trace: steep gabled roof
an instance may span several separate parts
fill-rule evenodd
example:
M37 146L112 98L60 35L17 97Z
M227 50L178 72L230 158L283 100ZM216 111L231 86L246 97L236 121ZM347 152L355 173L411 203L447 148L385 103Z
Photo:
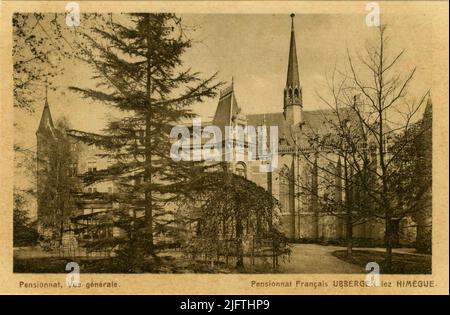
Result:
M257 126L263 125L270 126L278 126L279 140L285 140L284 144L292 144L293 137L295 137L298 145L307 145L308 135L310 136L314 135L323 136L333 132L333 125L338 124L338 118L335 112L330 109L318 109L320 110L303 111L303 124L294 126L290 126L288 122L285 119L283 113L271 113L248 115L247 117L248 125ZM342 115L341 119L347 118L352 119L351 114L346 110L342 110L341 115Z
M304 119L304 125L316 132L322 131L322 132L327 130L327 122L335 116L332 110L315 110L313 111L303 111ZM263 125L272 126L278 126L280 130L288 127L283 113L266 113L264 114L259 114L247 115L248 124L255 126Z
M281 111L281 113L273 113L257 114L247 115L247 117L248 125L257 126L265 125L270 126L277 126L280 128L284 127L285 121L284 115Z
M303 118L305 129L312 131L318 134L324 134L328 132L330 127L330 122L337 121L337 117L333 110L329 109L320 109L322 110L303 111Z

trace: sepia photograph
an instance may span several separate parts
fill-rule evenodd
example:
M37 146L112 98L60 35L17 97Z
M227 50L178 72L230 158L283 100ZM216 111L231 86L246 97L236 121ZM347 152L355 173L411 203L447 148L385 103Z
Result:
M370 15L370 11L353 14L195 14L153 13L80 13L75 5L69 13L14 13L12 17L13 41L14 152L13 265L14 273L66 273L66 265L72 261L85 273L247 273L366 274L368 265L388 274L432 274L432 159L433 87L431 83L433 58L430 17L423 15Z
M289 305L275 295L387 295L448 294L448 46L448 3L437 1L122 1L1 1L0 119L0 294L51 295L157 295L154 304L169 305L165 296L178 295L169 306L181 311L211 311L276 310Z

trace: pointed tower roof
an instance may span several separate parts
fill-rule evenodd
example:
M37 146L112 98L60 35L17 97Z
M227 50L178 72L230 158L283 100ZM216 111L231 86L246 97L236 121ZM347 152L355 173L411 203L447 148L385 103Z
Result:
M40 123L36 133L49 133L54 136L54 126L49 106L48 101L47 92L47 88L46 90L46 95L44 108L41 117Z
M291 16L291 33L290 44L288 64L286 87L300 87L300 84L298 68L298 64L296 48L295 32L294 25L294 20L295 14L293 13L289 16Z
M234 120L242 118L241 109L238 104L235 96L234 87L234 82L233 79L231 85L220 92L220 96L219 101L213 120L213 125L220 127L222 132L223 137L225 134L225 126L229 126L233 125Z

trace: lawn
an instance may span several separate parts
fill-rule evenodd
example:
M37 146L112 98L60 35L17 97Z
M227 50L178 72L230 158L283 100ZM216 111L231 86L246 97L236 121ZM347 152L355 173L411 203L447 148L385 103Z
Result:
M14 265L13 269L15 273L68 273L65 269L66 264L70 262L75 262L79 264L81 273L213 273L219 271L206 265L189 263L176 260L171 257L161 257L157 260L150 259L140 268L130 268L123 262L115 258L92 258L80 257L68 258L46 257L40 258L28 258L24 259L14 258Z
M344 261L364 267L370 262L377 262L380 266L380 273L401 274L431 274L432 269L431 264L431 255L419 255L407 254L393 253L392 264L392 268L391 272L385 272L385 253L383 252L367 250L353 250L353 256L348 258L346 250L333 251L332 255Z
M70 262L75 262L79 264L81 273L209 273L260 273L275 272L266 264L252 266L246 263L246 268L237 270L231 262L227 268L223 262L218 262L213 267L210 263L166 256L161 256L156 260L151 258L147 259L142 267L131 269L122 261L115 258L91 258L83 257L65 258L51 257L29 258L14 258L14 265L13 269L15 273L67 273L65 266Z

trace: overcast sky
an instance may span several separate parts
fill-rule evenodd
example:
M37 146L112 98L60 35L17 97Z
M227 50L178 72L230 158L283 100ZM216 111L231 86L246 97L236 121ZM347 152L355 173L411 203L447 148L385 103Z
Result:
M229 81L234 77L236 95L239 104L245 113L281 112L283 105L282 93L286 80L287 64L291 22L289 15L245 14L211 14L207 15L181 15L184 25L195 26L196 30L190 33L195 42L192 47L184 56L185 65L208 76L218 71L220 81ZM353 52L361 51L367 40L375 35L376 29L365 26L365 11L362 15L297 14L294 19L296 34L297 51L301 84L303 88L303 98L304 110L313 110L323 106L315 94L324 92L324 77L331 72L335 64L343 64L347 46ZM416 79L411 86L411 95L417 97L430 88L432 53L432 43L430 18L424 15L403 15L383 17L381 22L389 24L390 47L394 53L406 48L406 53L403 58L404 69L415 66L418 68ZM105 105L86 100L67 90L68 86L88 86L93 83L88 79L92 74L87 66L79 62L65 64L66 71L52 82L58 90L49 92L49 102L54 121L63 115L68 118L73 128L86 131L99 132L104 126L105 117L113 113ZM28 148L36 145L35 135L44 103L44 89L36 92L36 98L43 100L38 102L34 114L17 112L15 117L20 131L20 142ZM195 111L207 119L214 114L217 103L217 98L195 107Z

